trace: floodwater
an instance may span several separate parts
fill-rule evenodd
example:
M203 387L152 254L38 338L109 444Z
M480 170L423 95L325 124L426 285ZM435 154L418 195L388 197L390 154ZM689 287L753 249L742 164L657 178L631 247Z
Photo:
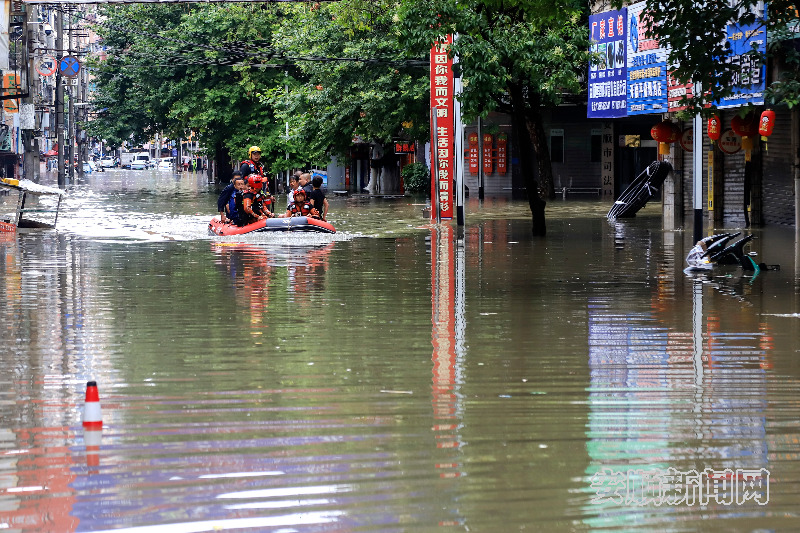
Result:
M0 530L45 532L356 531L797 531L800 487L800 294L794 230L779 228L758 229L752 246L760 261L782 267L753 277L732 266L695 278L682 272L691 235L661 231L657 206L648 206L637 218L611 225L604 217L609 205L595 201L550 202L547 239L531 238L526 202L470 199L466 227L430 225L413 199L330 198L335 235L271 234L230 238L208 237L206 225L217 197L203 176L151 171L107 171L70 187L56 231L29 230L0 235ZM103 416L103 431L84 431L81 422L86 382L97 380Z

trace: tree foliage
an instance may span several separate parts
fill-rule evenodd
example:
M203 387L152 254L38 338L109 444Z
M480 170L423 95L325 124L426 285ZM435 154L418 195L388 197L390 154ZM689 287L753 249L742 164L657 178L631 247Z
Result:
M279 87L262 95L262 102L273 106L279 119L289 123L290 137L297 150L304 150L309 161L323 159L329 154L346 156L355 136L369 142L389 143L396 135L411 139L426 138L428 130L427 57L409 53L399 42L392 26L393 3L388 1L368 2L352 0L343 0L337 3L323 4L304 12L296 13L291 24L284 24L276 34L276 43L289 60L293 59L298 72L288 83L286 91Z
M175 139L190 130L198 133L201 143L243 159L250 144L262 148L262 160L271 171L300 167L309 162L322 163L332 154L345 155L354 135L384 143L399 134L412 139L427 135L427 101L425 96L427 66L412 60L388 31L390 4L363 3L351 0L332 5L216 4L110 6L103 9L106 19L97 28L106 49L106 57L92 62L96 79L95 108L103 110L90 126L90 132L116 146L129 139L138 144L163 131Z
M549 150L543 126L542 110L559 104L583 91L585 71L589 60L589 45L587 25L588 10L583 2L569 0L510 0L405 0L401 5L398 15L400 36L413 49L428 49L434 40L448 33L457 35L451 53L458 58L463 75L462 112L468 121L495 110L510 114L514 130L514 139L533 217L533 233L543 235L546 231L544 211L546 200L555 196Z

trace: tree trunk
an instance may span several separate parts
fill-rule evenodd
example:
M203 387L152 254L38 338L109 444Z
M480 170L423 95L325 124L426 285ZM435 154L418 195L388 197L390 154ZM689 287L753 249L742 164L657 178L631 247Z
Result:
M220 141L215 146L215 159L217 172L215 177L222 183L227 183L231 181L232 177L233 169L231 165L231 159L229 151Z
M543 189L540 185L540 180L544 177L543 184L548 184L552 189L552 172L548 150L538 108L533 112L528 106L521 86L516 85L510 88L509 94L511 98L512 114L512 124L515 147L520 161L520 168L526 188L530 208L532 215L532 234L536 236L542 236L546 235L545 201L542 195ZM540 155L542 142L544 142L544 159ZM537 180L535 168L538 164L539 180Z

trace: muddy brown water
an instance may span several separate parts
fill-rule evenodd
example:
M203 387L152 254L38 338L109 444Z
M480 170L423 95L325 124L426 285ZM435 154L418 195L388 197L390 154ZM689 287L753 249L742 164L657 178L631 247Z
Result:
M212 239L205 230L217 198L203 176L151 171L107 171L70 187L57 230L0 234L0 529L15 531L535 531L795 531L798 523L800 416L800 303L794 230L783 228L758 229L752 247L761 261L782 267L753 277L732 266L694 277L682 272L690 236L661 230L658 206L648 206L637 218L612 224L605 220L606 202L559 200L548 205L548 237L532 239L525 202L469 200L466 228L428 224L416 199L329 198L336 235L278 234ZM102 432L84 432L80 420L87 380L98 381L104 424Z

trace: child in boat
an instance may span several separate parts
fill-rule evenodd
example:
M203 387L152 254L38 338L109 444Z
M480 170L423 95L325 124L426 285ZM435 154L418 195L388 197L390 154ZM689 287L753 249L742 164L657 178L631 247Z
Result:
M267 202L271 202L271 197L268 190L264 189L262 176L258 175L252 174L247 179L247 188L242 197L243 201L242 203L245 225L274 216L267 208Z
M312 191L309 196L309 199L313 206L319 213L322 220L326 220L328 209L328 202L323 191L322 192L321 187L324 179L320 176L315 176L312 180Z
M306 198L306 193L302 188L294 191L294 202L288 206L287 211L280 217L285 218L307 216L313 218L320 219L319 213Z

